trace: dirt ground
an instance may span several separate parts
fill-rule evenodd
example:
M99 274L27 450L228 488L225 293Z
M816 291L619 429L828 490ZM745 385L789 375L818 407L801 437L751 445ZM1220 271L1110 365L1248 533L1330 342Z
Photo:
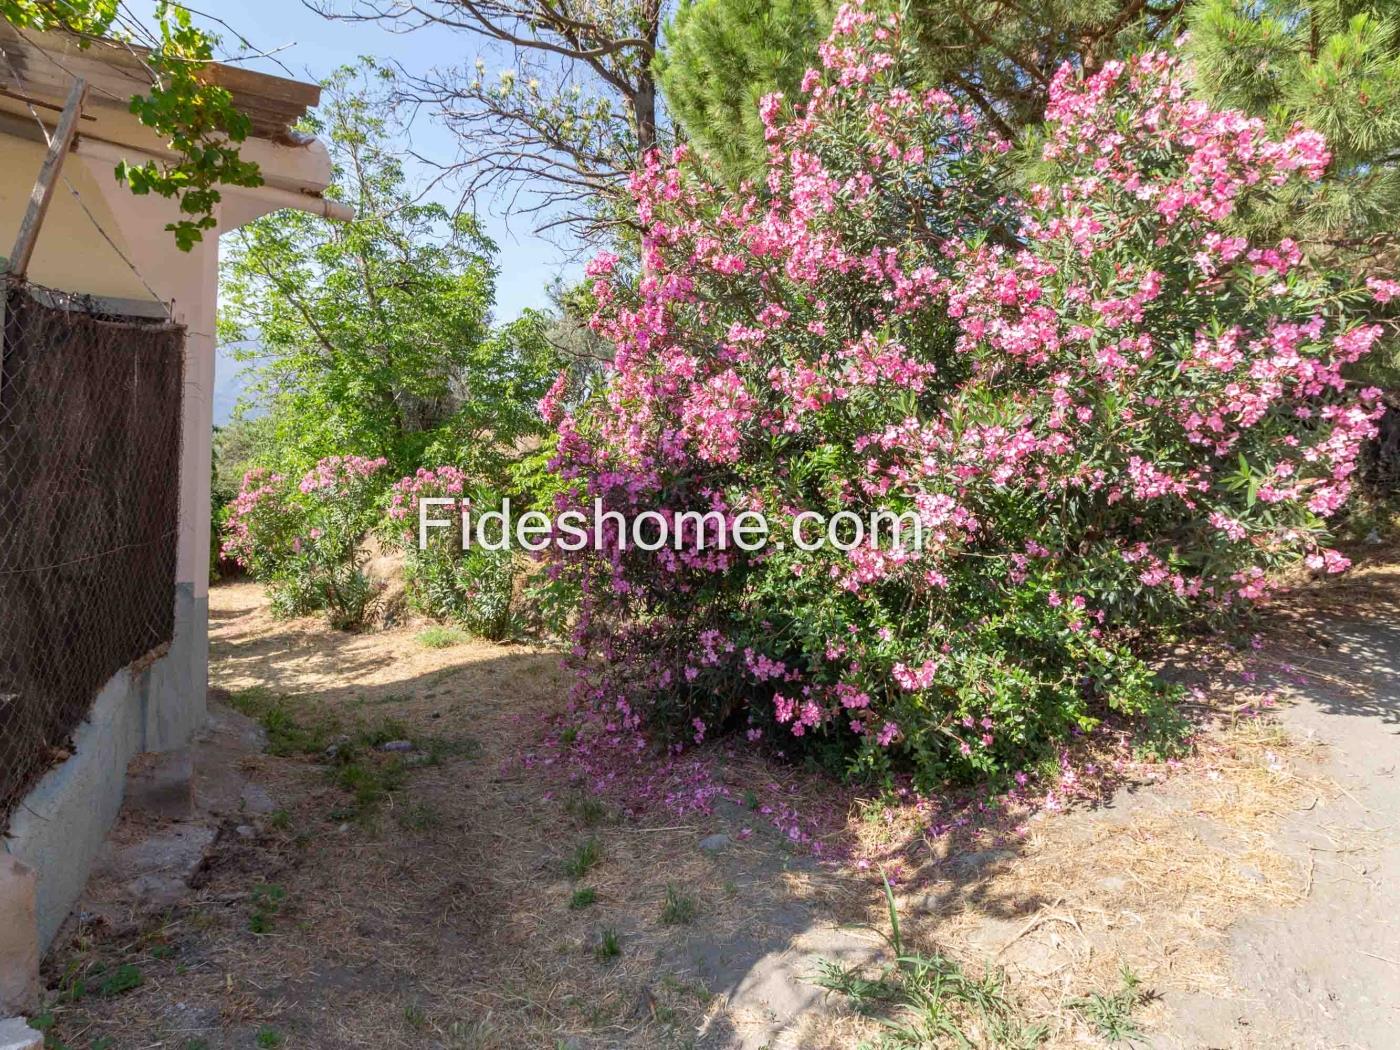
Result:
M48 962L50 1046L107 1047L836 1048L878 1039L881 1024L812 981L828 961L874 976L893 959L881 868L891 875L905 953L945 959L990 982L1042 1047L1108 1045L1104 1015L1129 1017L1122 1042L1165 1047L1394 1047L1400 1024L1400 784L1395 780L1400 716L1400 571L1380 565L1290 600L1254 649L1193 648L1176 656L1203 730L1189 758L1156 765L1086 747L1064 773L1079 803L987 809L974 799L932 831L926 806L866 798L724 743L702 749L704 765L677 771L677 796L692 789L704 804L625 808L604 784L578 778L558 756L568 679L553 650L467 641L428 649L417 624L365 635L337 634L314 621L275 621L255 584L223 584L210 593L214 724L199 750L201 817L171 826L128 814L114 833L110 855ZM820 854L774 827L787 804L808 813ZM1011 1046L977 1018L961 1026L969 1046ZM1142 990L1122 998L1124 966ZM152 839L162 844L156 876L149 873Z

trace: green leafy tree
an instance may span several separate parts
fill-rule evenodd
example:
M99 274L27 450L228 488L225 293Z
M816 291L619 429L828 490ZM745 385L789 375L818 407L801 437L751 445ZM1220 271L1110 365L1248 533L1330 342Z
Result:
M684 0L665 30L665 48L655 62L657 75L674 120L731 184L762 177L768 154L758 110L760 99L775 90L794 98L807 69L818 63L817 48L829 30L833 4L819 0Z
M391 141L390 116L378 99L389 87L386 72L368 63L333 77L314 129L326 138L335 164L334 184L327 193L354 206L356 219L342 224L290 210L262 218L234 235L224 270L222 336L227 341L256 340L236 355L255 363L253 397L269 411L265 437L276 451L270 466L297 472L329 454L385 456L395 471L412 470L427 458L485 469L506 456L524 432L541 425L533 407L552 379L544 317L531 314L493 333L490 316L496 272L492 259L495 248L470 218L415 199Z
M163 0L157 3L151 28L126 15L119 0L0 0L0 16L16 28L71 34L83 48L120 47L125 55L136 44L151 87L132 96L129 107L142 123L166 139L176 159L169 161L150 160L138 165L121 162L114 173L137 195L153 193L176 200L183 217L167 225L181 250L188 250L218 223L212 213L221 199L220 184L250 187L263 184L257 164L241 159L238 147L252 130L248 117L234 106L230 92L206 81L201 72L212 59L218 38L193 24L189 10Z

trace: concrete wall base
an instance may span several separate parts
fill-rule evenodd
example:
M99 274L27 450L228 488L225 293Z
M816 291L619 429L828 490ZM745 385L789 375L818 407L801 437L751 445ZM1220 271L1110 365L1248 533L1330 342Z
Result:
M40 957L37 930L37 882L34 871L14 857L0 853L0 1016L33 1012L38 1006ZM5 1044L0 1038L0 1048Z
M39 951L45 952L85 885L93 862L123 803L129 762L138 754L185 749L206 719L207 669L207 598L195 599L190 583L177 586L175 637L167 654L136 674L126 668L112 677L98 694L87 720L73 732L73 755L48 773L13 811L1 851L24 863L37 877L36 916Z
M0 1050L42 1050L44 1043L44 1036L30 1027L21 1016L0 1020Z

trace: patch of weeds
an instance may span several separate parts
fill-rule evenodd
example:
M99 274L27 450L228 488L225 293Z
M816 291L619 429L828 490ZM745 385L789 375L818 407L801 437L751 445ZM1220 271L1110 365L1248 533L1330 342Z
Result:
M575 890L570 897L569 904L570 909L579 910L592 905L597 899L596 889L589 887L584 887Z
M400 807L396 811L396 820L400 827L406 830L419 832L428 830L437 826L440 822L440 818L434 807L428 803L419 801Z
M743 796L743 803L746 808L752 811L757 811L760 805L760 801L756 793L750 789L746 789Z
M615 929L609 927L603 929L599 940L594 949L594 957L599 961L607 961L617 958L622 953L618 934Z
M409 729L405 723L397 719L385 717L369 725L359 727L352 737L352 743L360 747L376 748L388 742L407 739L410 735Z
M407 769L401 755L383 756L375 750L389 741L406 739L409 735L406 724L390 717L356 725L347 732L335 717L316 711L295 697L275 693L264 687L255 687L232 694L233 707L258 721L267 733L269 753L284 757L304 755L332 762L332 780L354 796L353 808L331 813L334 820L370 816L380 802L401 784Z
M426 1013L418 1003L409 1003L404 1006L403 1012L405 1023L412 1028L421 1030L427 1026L428 1021Z
M255 1037L255 1042L258 1047L264 1049L281 1047L285 1042L285 1038L277 1029L265 1025L260 1027Z
M279 831L285 831L290 830L292 822L290 813L285 809L278 809L269 814L266 821L267 826L270 830Z
M599 799L593 796L580 794L569 798L565 803L565 811L585 826L593 826L601 823L608 817L609 813L607 806Z
M602 846L596 837L591 837L579 845L571 856L565 861L564 870L567 875L576 879L583 877L586 873L599 863L602 857Z
M579 730L577 726L567 726L561 733L560 737L561 743L565 746L571 746L577 741Z
M979 977L967 973L958 963L940 954L924 955L905 951L892 890L886 879L885 892L891 930L887 940L897 961L872 978L864 975L860 966L845 967L825 959L813 981L819 986L847 997L855 1011L876 1017L886 1029L881 1045L889 1050L919 1050L931 1046L993 1046L1003 1050L1034 1050L1048 1035L1048 1024L1032 1022L1007 995L1004 971L988 971Z
M103 998L113 998L139 988L144 982L144 976L136 965L128 963L109 968L104 965L85 966L76 962L69 965L59 983L57 1001L61 1003L76 1003L90 995ZM33 1024L37 1030L46 1032L54 1025L54 1015L50 1013L35 1020L44 1022L43 1027L38 1023Z
M382 757L375 755L365 755L340 762L332 774L333 781L352 796L353 804L348 809L348 817L366 819L372 816L384 799L403 785L407 774L406 766L399 755Z
M144 976L136 965L126 963L109 970L99 970L89 979L93 982L90 986L95 995L104 998L112 998L125 994L138 988L144 984Z
M436 738L428 740L420 745L427 756L425 765L439 765L452 758L475 758L483 749L479 741L469 737L458 737L456 738Z
M1154 994L1142 989L1140 978L1125 964L1120 971L1120 988L1115 992L1107 995L1093 991L1087 996L1068 1001L1066 1005L1078 1013L1095 1028L1100 1036L1109 1044L1131 1043L1141 1038L1144 1033L1133 1015L1139 1008L1152 1000Z
M323 752L335 735L338 725L335 718L322 714L312 720L307 717L310 713L291 696L276 693L264 686L256 686L233 693L229 702L237 710L260 723L267 735L269 753L282 757Z
M248 930L257 935L264 935L271 932L275 922L275 918L285 901L287 895L285 889L279 885L263 883L254 886L251 894L252 900L252 909L248 923Z
M415 641L424 648L435 649L449 648L466 642L470 639L470 635L459 628L441 625L434 625L424 629L416 636Z
M187 1039L182 1050L210 1050L210 1045L207 1039L199 1037Z
M707 986L701 981L686 981L669 974L662 977L660 983L661 987L667 991L680 997L686 998L702 1005L709 1002L713 997Z
M698 911L698 903L695 898L682 892L674 882L668 882L665 899L659 919L663 925L687 925L693 921Z

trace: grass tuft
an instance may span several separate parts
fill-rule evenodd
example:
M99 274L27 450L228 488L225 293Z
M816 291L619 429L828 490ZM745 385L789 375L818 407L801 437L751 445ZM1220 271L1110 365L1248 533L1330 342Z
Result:
M698 903L695 898L682 892L675 883L668 881L665 898L660 917L662 925L688 925L693 921L698 911Z
M595 958L599 961L607 961L617 958L621 953L620 941L616 930L610 927L603 930L599 941L594 950Z
M1121 984L1118 991L1107 995L1093 991L1087 996L1069 1001L1067 1005L1078 1013L1097 1030L1098 1034L1107 1042L1114 1045L1136 1041L1144 1034L1134 1015L1138 1008L1152 1000L1153 994L1142 989L1140 978L1125 964L1120 971Z
M591 837L578 846L574 852L564 863L565 874L576 879L581 878L602 860L602 846L596 837Z
M465 643L470 640L470 635L466 632L459 628L442 625L434 625L426 628L417 635L415 640L420 646L430 649L439 649L448 648Z
M1032 1050L1044 1041L1050 1028L1044 1023L1032 1022L1008 996L1004 971L990 970L978 977L967 973L957 962L941 954L925 955L906 952L892 890L886 878L885 892L891 930L886 939L895 955L896 962L871 978L858 966L846 967L823 959L812 982L846 997L855 1011L876 1017L886 1029L881 1045L889 1050L920 1050L931 1046L996 1047L1000 1050Z

